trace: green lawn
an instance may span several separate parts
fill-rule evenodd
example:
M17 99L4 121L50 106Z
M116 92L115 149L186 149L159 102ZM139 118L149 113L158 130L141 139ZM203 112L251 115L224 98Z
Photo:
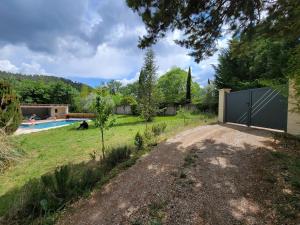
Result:
M75 129L79 124L74 124L69 126L30 134L22 135L14 137L21 147L25 152L24 158L14 166L0 176L0 216L4 213L7 208L7 198L6 193L15 188L19 188L32 178L36 178L48 172L52 171L58 166L70 163L76 163L90 159L89 153L96 151L100 153L100 131L90 122L90 129L79 131ZM105 137L106 147L111 147L121 145L132 145L134 137L137 132L145 130L145 124L139 117L129 116L117 116L117 121L114 127L107 131ZM166 132L163 136L167 137L181 130L198 125L216 122L215 116L199 115L192 115L185 126L183 120L175 116L156 117L153 123L166 122L167 126Z

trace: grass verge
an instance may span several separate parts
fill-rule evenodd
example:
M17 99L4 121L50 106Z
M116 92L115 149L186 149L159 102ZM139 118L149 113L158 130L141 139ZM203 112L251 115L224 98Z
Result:
M9 218L18 221L25 218L15 213L24 207L24 202L34 202L34 211L29 213L25 211L26 218L30 221L37 218L50 222L55 219L56 212L77 198L88 194L93 187L97 186L101 186L121 171L134 164L139 157L147 150L139 151L132 151L131 157L122 162L118 162L114 164L118 156L110 162L110 170L104 172L103 165L95 162L95 160L89 160L91 153L96 152L100 145L99 130L95 128L91 123L91 129L84 131L78 131L75 129L78 124L70 126L26 135L22 135L16 138L26 153L26 158L21 162L7 171L4 175L0 177L0 216L9 214ZM106 143L113 149L120 145L125 146L133 146L135 133L145 129L145 124L138 117L128 116L118 116L116 126L106 133ZM170 136L179 131L199 125L211 123L215 122L215 117L211 115L193 115L186 124L178 117L157 117L150 125L161 124L163 121L167 126L166 131L158 140L162 140ZM33 185L34 187L45 186L53 187L45 191L45 187L41 188L43 191L28 197L27 190L34 190ZM46 200L49 192L58 198L50 201ZM62 185L57 185L57 181L63 181L67 182ZM84 186L79 190L73 189L74 186ZM84 180L83 177L90 177L91 180ZM68 165L68 169L62 169L64 165ZM74 185L74 180L81 182ZM41 195L41 198L36 199L34 198ZM39 179L46 176L47 178ZM27 206L24 208L32 208Z

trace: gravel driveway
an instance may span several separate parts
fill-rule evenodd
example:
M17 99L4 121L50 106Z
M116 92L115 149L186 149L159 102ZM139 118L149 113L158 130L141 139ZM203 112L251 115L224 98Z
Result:
M155 224L186 225L193 224L202 225L212 225L263 224L275 224L273 212L270 208L269 191L272 187L262 179L261 175L265 161L265 153L270 150L266 143L272 140L269 132L250 128L225 125L210 125L199 127L183 132L159 145L146 156L141 159L133 166L116 177L102 189L94 192L90 198L81 200L75 204L61 216L58 224L97 224L101 225L134 224Z

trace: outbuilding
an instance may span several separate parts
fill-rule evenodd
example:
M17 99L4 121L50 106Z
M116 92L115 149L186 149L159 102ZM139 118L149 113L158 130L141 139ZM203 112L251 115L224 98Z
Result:
M65 118L66 114L70 113L69 112L69 105L65 104L22 104L21 107L22 114L24 119L28 119L32 116L35 115L39 118L42 119L61 118Z

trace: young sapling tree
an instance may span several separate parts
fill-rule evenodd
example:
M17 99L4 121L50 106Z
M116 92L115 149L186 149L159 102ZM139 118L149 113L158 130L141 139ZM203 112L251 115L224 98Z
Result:
M114 104L113 100L107 92L103 90L102 92L97 95L95 102L95 107L94 105L96 115L95 122L96 126L100 128L101 135L102 151L102 155L104 159L105 157L105 148L104 135L104 131L107 130L113 126L115 122L115 119L111 116L113 116Z

